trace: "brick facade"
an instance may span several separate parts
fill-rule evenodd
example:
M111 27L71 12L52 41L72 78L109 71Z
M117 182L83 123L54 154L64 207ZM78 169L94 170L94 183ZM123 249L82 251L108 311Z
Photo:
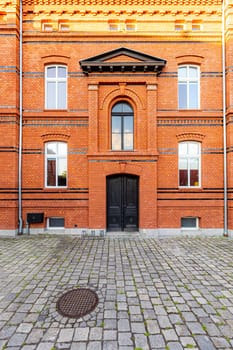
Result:
M71 0L62 2L23 0L23 63L22 116L20 116L19 93L19 31L19 2L13 1L0 1L0 41L1 45L0 58L0 158L1 177L0 200L0 231L4 234L16 234L18 230L18 170L20 117L22 117L22 208L23 232L27 232L27 213L44 213L43 223L30 223L30 233L48 231L48 218L64 218L64 232L80 233L84 230L108 230L108 181L113 175L132 176L138 181L137 228L142 234L160 234L186 232L223 234L224 225L223 100L222 29L222 5L220 0L195 2L185 1L174 2L154 0L148 2L133 0L130 6L119 0L108 2L81 1L78 5ZM233 160L232 115L233 39L232 28L233 2L229 0L225 3L226 85L226 106L228 197L228 222L229 234L233 229L232 184ZM112 150L111 112L114 104L127 102L133 108L133 150ZM193 186L179 186L178 145L183 142L197 142L201 147L199 182ZM67 144L67 186L46 186L46 145L50 142L63 142ZM178 69L181 65L198 67L200 74L200 107L180 109L178 105ZM46 70L47 66L63 66L67 68L67 108L46 108ZM198 218L198 230L182 230L181 218ZM120 215L126 215L123 206ZM112 31L111 24L118 26Z

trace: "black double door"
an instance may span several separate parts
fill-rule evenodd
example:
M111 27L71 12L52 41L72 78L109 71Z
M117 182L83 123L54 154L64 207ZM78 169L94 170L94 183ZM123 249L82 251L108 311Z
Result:
M107 177L107 227L108 231L138 231L138 177L130 175L115 175Z

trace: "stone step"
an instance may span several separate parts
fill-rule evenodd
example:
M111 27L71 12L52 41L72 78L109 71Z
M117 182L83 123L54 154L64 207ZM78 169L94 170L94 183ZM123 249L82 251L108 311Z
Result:
M112 232L106 232L105 237L110 238L139 238L140 236L139 232L134 232L136 231L131 232L119 231L114 232L116 231Z

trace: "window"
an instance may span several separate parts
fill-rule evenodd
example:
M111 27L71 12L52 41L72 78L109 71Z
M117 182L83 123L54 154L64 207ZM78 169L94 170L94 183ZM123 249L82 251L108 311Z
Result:
M179 186L182 187L200 187L200 143L196 142L181 142L179 145Z
M47 224L48 228L51 228L60 229L64 228L64 218L62 217L51 217L49 218L48 219Z
M60 23L59 28L60 31L69 31L70 29L69 25L68 24Z
M66 109L67 107L67 70L66 66L63 66L58 65L54 66L50 66L46 67L46 75L45 73L46 80L46 84L45 89L46 93L45 106L46 109Z
M185 29L185 22L181 20L177 20L176 22L175 20L175 27L174 27L176 31L184 31Z
M47 23L43 23L43 26L42 27L44 31L53 31L53 28L52 24Z
M119 31L120 27L119 25L119 21L115 20L111 20L108 22L109 28L109 30L112 31Z
M180 66L178 70L178 101L179 109L198 109L199 107L199 75L200 77L199 71L199 67L193 66L188 66L190 65L186 66Z
M133 136L134 120L133 109L128 103L124 102L116 103L112 109L112 150L133 150Z
M48 142L45 147L46 159L45 170L46 168L46 180L45 178L46 187L66 187L67 185L67 144L63 142Z
M183 217L185 218L181 218L181 228L184 229L197 229L198 227L198 218L194 217Z
M202 25L200 21L198 21L194 20L193 22L192 20L192 31L198 31L202 30Z
M125 25L126 32L127 31L136 31L137 27L136 29L136 22L133 20L126 20Z

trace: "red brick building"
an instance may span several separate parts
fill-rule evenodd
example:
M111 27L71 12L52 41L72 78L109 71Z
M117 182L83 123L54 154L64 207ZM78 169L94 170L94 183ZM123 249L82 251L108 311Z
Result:
M233 1L207 0L198 1L138 0L127 1L119 0L83 0L47 1L41 0L5 1L0 1L0 152L1 185L0 190L0 234L55 232L75 233L109 231L139 231L142 236L150 234L159 235L191 232L195 234L227 234L233 231L232 201L233 175L233 131L233 67Z

